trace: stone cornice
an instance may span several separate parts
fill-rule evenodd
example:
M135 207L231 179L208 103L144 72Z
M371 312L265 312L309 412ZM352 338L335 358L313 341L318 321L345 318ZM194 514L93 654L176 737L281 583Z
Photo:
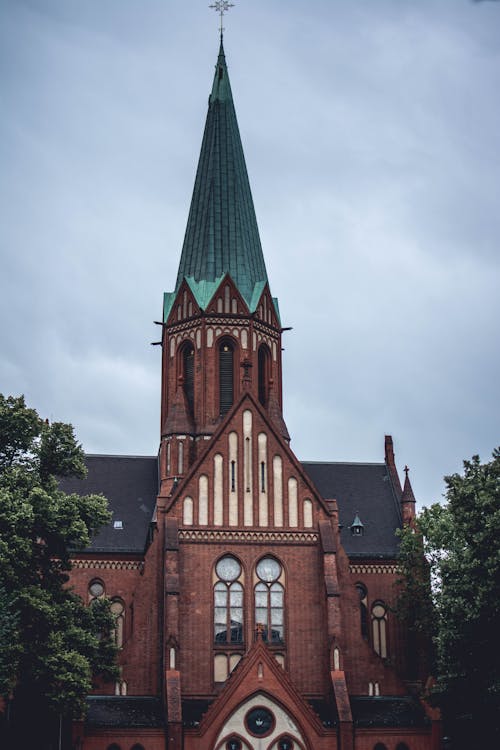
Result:
M179 530L179 542L212 543L226 542L248 544L246 543L263 544L275 543L288 544L316 545L318 541L318 534L314 532L288 531L233 530L228 529L214 530L202 530L188 529L184 528Z
M356 574L394 574L398 573L398 566L394 563L357 563L355 564L350 564L349 568L351 573Z

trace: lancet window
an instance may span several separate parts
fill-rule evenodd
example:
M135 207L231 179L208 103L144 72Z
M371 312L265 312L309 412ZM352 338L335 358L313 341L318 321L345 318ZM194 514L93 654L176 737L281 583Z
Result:
M234 345L229 339L224 339L219 345L219 411L220 415L225 415L234 402Z
M283 571L282 567L276 559L271 557L263 557L256 566L256 575L257 581L254 588L255 606L255 625L262 630L263 640L272 643L282 643L284 639L284 600Z
M182 348L182 365L183 387L190 413L193 414L194 410L194 348L192 342L186 342Z
M234 557L227 555L217 561L215 570L217 578L214 588L214 639L217 644L242 644L244 639L243 628L243 594L242 571L241 565Z

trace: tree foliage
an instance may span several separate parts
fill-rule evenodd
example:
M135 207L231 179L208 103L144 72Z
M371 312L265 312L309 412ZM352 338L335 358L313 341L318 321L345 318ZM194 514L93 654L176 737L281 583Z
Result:
M18 717L32 714L34 705L43 713L77 717L83 714L85 697L92 689L92 676L98 674L107 679L116 678L115 649L112 638L113 618L107 601L100 601L89 607L67 586L72 551L85 548L97 530L110 519L105 498L97 495L67 495L59 489L58 478L65 476L85 477L84 451L77 442L71 425L43 421L35 410L27 407L23 397L6 397L0 394L0 695L12 699Z
M436 654L436 681L430 699L442 709L446 730L452 736L453 748L474 747L480 738L489 747L500 747L500 661L498 643L500 631L500 449L495 449L491 461L482 464L478 456L464 462L464 472L445 477L447 489L445 504L435 504L420 513L417 520L431 572L432 589L431 596L435 612L432 624Z

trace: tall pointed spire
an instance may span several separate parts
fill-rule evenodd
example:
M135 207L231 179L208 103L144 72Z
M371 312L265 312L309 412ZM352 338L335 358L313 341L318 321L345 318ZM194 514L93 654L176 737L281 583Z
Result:
M250 308L257 303L255 289L261 291L267 280L267 276L234 105L221 35L221 40L201 149L175 290L178 290L185 277L201 306L206 297L206 282L212 282L215 287L225 274L229 273Z

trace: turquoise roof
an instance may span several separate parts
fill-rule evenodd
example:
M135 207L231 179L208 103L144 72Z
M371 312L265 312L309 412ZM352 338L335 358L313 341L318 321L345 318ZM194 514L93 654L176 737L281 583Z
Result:
M265 265L232 95L223 47L221 41L202 144L175 290L175 294L185 278L202 310L206 307L225 274L229 273L252 313L255 310L267 280ZM166 294L165 313L167 316L173 300Z

